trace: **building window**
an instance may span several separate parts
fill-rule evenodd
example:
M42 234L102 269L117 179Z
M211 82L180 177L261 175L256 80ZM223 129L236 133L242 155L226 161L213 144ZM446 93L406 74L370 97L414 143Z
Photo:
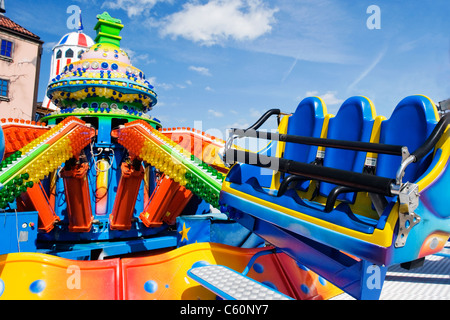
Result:
M73 58L74 54L73 50L69 49L68 49L65 54L65 57L68 58Z
M57 59L60 59L62 56L62 51L60 50L58 50L56 56Z
M8 94L9 80L4 79L0 79L0 97L3 98L8 98Z
M12 58L13 42L6 40L2 39L1 42L0 52L0 56L8 58Z

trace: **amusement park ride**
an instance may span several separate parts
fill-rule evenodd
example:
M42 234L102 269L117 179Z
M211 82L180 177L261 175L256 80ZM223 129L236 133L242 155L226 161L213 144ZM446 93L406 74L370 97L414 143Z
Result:
M286 114L277 109L270 110L249 129L233 129L227 142L191 128L166 128L148 113L157 102L157 95L142 71L132 65L126 52L120 48L122 22L104 13L97 16L95 44L81 54L80 59L65 66L49 83L46 95L58 109L38 123L16 119L1 119L1 142L3 158L0 169L0 299L217 299L330 299L345 293L356 299L380 299L388 269L400 265L408 269L419 266L430 256L441 255L439 263L449 265L450 210L446 200L449 195L450 115L438 113L436 105L427 97L419 95L403 98L388 119L378 116L371 101L361 96L346 99L335 116L328 113L324 102L318 96L304 99L293 113ZM238 147L238 141L250 138L268 140L267 147L258 153ZM278 118L277 133L257 131L271 115Z

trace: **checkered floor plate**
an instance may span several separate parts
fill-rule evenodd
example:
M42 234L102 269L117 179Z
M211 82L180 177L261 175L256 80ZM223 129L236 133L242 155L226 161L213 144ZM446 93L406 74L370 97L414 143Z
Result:
M216 265L210 265L194 268L188 271L188 275L193 279L208 289L224 299L229 300L290 300L291 298L237 272L224 266Z

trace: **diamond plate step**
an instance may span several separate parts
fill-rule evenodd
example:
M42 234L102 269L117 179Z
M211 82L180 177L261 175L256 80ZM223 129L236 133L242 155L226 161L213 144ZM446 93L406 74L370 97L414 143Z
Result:
M292 300L292 298L239 273L227 267L219 265L209 265L190 269L187 273L189 277L196 281L209 290L226 300Z

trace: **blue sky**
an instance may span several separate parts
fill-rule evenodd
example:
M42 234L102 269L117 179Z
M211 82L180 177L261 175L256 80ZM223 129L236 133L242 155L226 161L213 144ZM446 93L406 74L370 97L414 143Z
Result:
M7 16L38 35L45 41L41 75L39 98L43 98L48 80L51 49L68 30L66 24L70 14L66 13L67 7L73 4L81 8L85 32L93 38L97 14L107 11L114 17L120 18L125 26L122 32L122 47L131 54L133 65L143 70L154 86L160 100L151 114L162 120L165 127L197 127L220 137L228 127L245 127L256 121L263 112L271 108L292 112L305 96L320 95L327 104L329 113L335 113L345 99L355 95L365 95L375 103L377 114L389 117L396 104L403 98L412 94L426 94L437 103L450 97L450 20L448 16L450 4L449 0L415 0L403 1L381 0L280 0L192 0L188 1L166 0L46 0L6 0ZM366 22L372 15L366 11L371 4L380 8L380 29L369 29Z

